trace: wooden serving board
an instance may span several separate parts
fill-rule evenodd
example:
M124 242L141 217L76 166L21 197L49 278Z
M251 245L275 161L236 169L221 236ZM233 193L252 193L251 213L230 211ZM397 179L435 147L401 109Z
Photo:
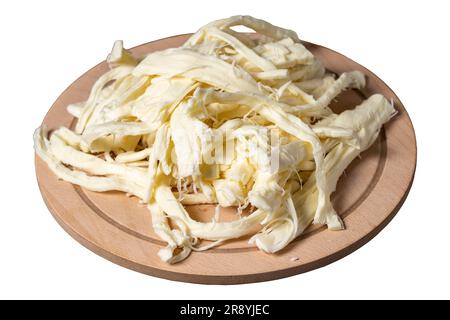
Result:
M329 70L339 74L345 71L360 70L368 77L367 87L361 91L352 90L342 94L332 108L340 111L346 108L352 108L372 93L380 93L393 101L399 114L385 126L374 145L353 162L339 182L333 201L336 209L344 219L346 229L342 231L329 231L324 227L312 226L301 236L277 254L266 254L249 245L246 238L230 242L209 251L192 253L189 258L175 265L170 265L161 261L157 255L158 250L165 245L152 230L150 212L134 198L129 198L119 192L95 193L57 179L42 160L36 157L36 172L41 193L50 211L62 227L81 244L103 257L125 267L154 276L180 281L209 284L233 284L264 281L290 276L324 266L345 256L362 246L384 228L397 212L404 201L412 184L416 162L416 144L413 126L404 107L393 91L373 73L343 55L321 46L305 42L306 46L322 61ZM65 109L68 104L86 100L92 85L107 69L106 63L102 62L84 74L66 89L51 107L43 122L51 129L62 126L73 127L76 121ZM158 50L181 45L190 35L179 35L141 45L130 50L137 56ZM199 221L209 221L214 211L209 205L189 206L188 211ZM222 210L223 221L234 219L234 210Z

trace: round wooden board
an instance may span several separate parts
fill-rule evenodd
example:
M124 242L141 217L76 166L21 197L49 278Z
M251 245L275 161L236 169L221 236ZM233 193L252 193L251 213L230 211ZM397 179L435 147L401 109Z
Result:
M333 201L336 209L344 219L346 229L342 231L328 231L325 227L312 226L301 236L277 254L266 254L249 245L246 238L230 242L209 251L192 253L189 258L175 265L166 264L159 259L157 252L164 245L152 231L150 213L134 198L129 198L118 192L99 193L91 192L57 179L42 160L36 157L36 173L42 195L50 211L62 227L80 243L101 256L125 267L154 276L180 281L209 284L233 284L265 281L294 275L324 266L345 256L359 248L381 231L397 212L404 201L412 184L416 162L416 144L413 126L405 109L395 94L386 84L370 71L342 55L324 47L305 42L306 46L322 61L329 70L339 74L345 71L360 70L368 76L367 87L361 91L352 90L342 94L332 108L339 111L359 104L363 98L375 93L380 93L393 101L399 114L385 126L374 145L353 162L339 182ZM91 87L98 77L107 70L106 62L102 62L84 74L66 89L51 107L43 122L51 129L62 126L73 127L76 121L65 109L68 104L86 100ZM144 44L130 50L138 57L153 51L181 45L189 35L180 35ZM193 217L201 221L209 220L214 209L210 206L194 206L187 208ZM222 220L233 220L233 209L222 211Z

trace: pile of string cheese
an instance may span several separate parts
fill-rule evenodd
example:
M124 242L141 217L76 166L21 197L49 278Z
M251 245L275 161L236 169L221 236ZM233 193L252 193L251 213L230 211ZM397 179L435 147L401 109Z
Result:
M192 250L205 250L228 240L251 235L250 242L265 252L273 253L280 250L301 234L311 223L326 224L332 231L344 228L343 222L333 208L330 197L335 190L338 179L350 162L374 142L381 128L395 113L393 106L383 96L375 94L354 109L336 115L328 106L346 88L362 88L365 84L364 75L355 70L336 77L327 73L323 66L301 43L296 33L248 16L235 16L228 19L215 21L201 28L182 46L152 53L141 59L134 58L117 40L107 60L110 70L100 77L94 85L87 101L67 106L68 112L78 119L74 132L63 127L49 134L44 126L36 130L34 138L36 152L59 178L93 191L119 190L140 198L150 209L154 231L168 244L159 253L160 258L171 264L185 259ZM212 222L200 222L191 218L184 206L194 204L213 204L217 206ZM220 207L236 207L236 220L220 222ZM232 30L238 24L253 29L258 37ZM212 241L200 247L199 239Z

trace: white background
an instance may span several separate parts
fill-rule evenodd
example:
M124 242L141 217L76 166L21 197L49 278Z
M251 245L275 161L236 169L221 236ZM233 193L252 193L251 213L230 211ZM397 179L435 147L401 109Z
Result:
M252 299L367 298L450 298L450 259L449 152L450 112L449 99L450 55L448 31L450 26L446 1L261 1L132 1L16 1L0 3L0 112L1 116L0 155L0 298L145 298L149 299L192 298ZM146 276L120 267L90 252L66 234L52 218L40 196L34 173L32 134L57 96L76 78L105 57L115 39L123 39L128 47L171 35L192 32L207 22L235 14L249 14L297 31L301 38L335 49L369 68L387 82L398 95L408 110L415 126L419 150L416 178L408 199L394 220L374 239L362 248L345 258L326 267L305 274L271 282L234 286L208 286L179 283Z

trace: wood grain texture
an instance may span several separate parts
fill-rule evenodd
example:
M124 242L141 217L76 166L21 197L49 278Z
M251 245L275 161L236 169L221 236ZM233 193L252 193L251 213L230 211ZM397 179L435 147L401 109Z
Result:
M211 284L232 284L265 281L293 275L321 267L347 255L360 247L376 235L396 214L406 197L413 181L416 162L416 144L413 126L404 107L393 91L373 73L346 57L327 48L309 43L304 44L319 58L329 70L339 74L345 71L360 70L368 76L367 87L361 91L350 90L340 96L331 108L341 111L359 104L364 98L374 93L381 93L394 102L398 115L384 127L374 145L353 162L339 182L333 201L336 209L344 219L346 230L333 232L319 226L311 226L305 233L277 254L266 254L249 245L246 238L230 242L206 252L195 252L183 262L173 265L166 264L158 259L157 252L164 244L154 233L151 226L151 218L147 208L140 205L136 198L129 198L118 192L95 193L59 180L40 159L36 156L36 174L43 198L53 216L68 233L83 245L101 256L127 268L151 275L178 281ZM91 87L98 77L107 70L106 62L102 62L84 74L66 89L51 107L43 122L52 130L61 126L74 127L75 119L64 110L68 104L85 100ZM181 45L189 35L180 35L152 42L131 49L135 55L140 56L150 52ZM213 214L212 206L202 205L187 208L193 217L200 221L208 221ZM226 220L234 219L233 209L223 211L221 219Z

